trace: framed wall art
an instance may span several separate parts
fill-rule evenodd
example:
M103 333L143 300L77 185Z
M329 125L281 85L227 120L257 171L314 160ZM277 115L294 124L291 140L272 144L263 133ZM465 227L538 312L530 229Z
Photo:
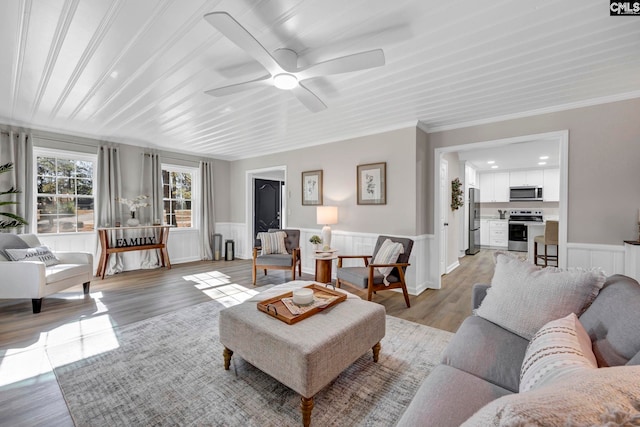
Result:
M302 205L313 206L323 205L323 193L322 189L323 185L323 170L316 170L314 171L310 171L302 172Z
M386 204L386 162L359 165L357 167L357 205L382 205Z

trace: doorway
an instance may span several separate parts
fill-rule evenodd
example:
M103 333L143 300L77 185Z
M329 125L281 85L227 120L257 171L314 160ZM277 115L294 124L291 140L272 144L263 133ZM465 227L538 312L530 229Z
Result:
M548 140L556 142L559 149L560 180L559 217L560 225L559 229L560 267L564 269L567 265L567 228L568 206L568 130L560 131L488 141L478 142L455 146L436 148L434 154L434 193L435 191L433 217L435 222L432 227L435 233L433 251L438 254L442 239L446 239L446 233L442 230L440 216L442 202L441 161L444 153L461 152L486 148L504 147L513 144L528 142ZM431 263L435 271L429 275L437 290L441 287L441 274L446 273L441 270L442 262Z
M272 228L270 225L276 225L280 228L286 228L288 208L287 209L288 193L286 182L287 169L285 165L260 169L248 170L245 174L245 186L246 190L245 197L245 234L242 239L246 242L246 248L253 248L257 231L265 227ZM259 203L270 206L272 212L279 206L279 217L276 224L273 219L256 219L256 181L265 181L278 182L279 186L274 185L265 187L263 195L265 200ZM263 225L256 226L258 220ZM275 201L277 196L280 201ZM246 256L251 257L247 252ZM277 216L272 213L271 216ZM265 218L269 216L268 213Z
M254 224L253 228L255 236L260 232L266 232L270 229L281 229L281 214L282 210L281 201L281 194L283 183L278 180L273 180L257 178L254 181Z

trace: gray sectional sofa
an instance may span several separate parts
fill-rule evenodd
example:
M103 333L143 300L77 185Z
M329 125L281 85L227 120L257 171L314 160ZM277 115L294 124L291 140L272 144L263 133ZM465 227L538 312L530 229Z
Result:
M421 386L399 422L397 426L459 426L485 405L503 396L518 393L521 367L529 341L479 316L472 315L464 321L443 354L441 362L430 374ZM580 317L580 321L591 338L594 353L600 367L631 365L640 365L640 283L621 274L608 277L596 299ZM477 283L473 290L473 308L478 308L489 286Z

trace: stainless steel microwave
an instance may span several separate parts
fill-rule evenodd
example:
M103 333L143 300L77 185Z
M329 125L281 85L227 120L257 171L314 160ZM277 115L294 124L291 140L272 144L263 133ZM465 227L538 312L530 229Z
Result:
M543 201L543 192L541 187L529 186L522 186L518 187L510 187L510 194L509 198L510 202L523 201Z

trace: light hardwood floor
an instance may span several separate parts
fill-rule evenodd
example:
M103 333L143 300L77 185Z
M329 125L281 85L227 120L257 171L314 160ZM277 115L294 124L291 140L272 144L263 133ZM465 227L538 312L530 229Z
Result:
M266 277L259 272L256 288L251 285L251 260L199 262L173 265L171 269L142 270L123 273L101 280L95 277L91 284L91 295L84 297L81 285L44 300L41 314L32 314L30 300L0 300L0 424L15 426L73 426L64 400L46 356L44 349L109 328L114 328L214 299L233 304L260 290L262 286L290 281L289 272L269 270ZM443 278L441 290L426 290L421 295L411 297L411 308L407 309L401 293L391 291L374 294L374 301L385 306L387 314L448 331L455 332L461 323L471 312L471 288L474 283L488 283L493 275L493 251L484 250L474 256L466 256L460 260L461 266ZM366 298L364 290L344 288ZM313 280L313 275L303 274L303 280Z

